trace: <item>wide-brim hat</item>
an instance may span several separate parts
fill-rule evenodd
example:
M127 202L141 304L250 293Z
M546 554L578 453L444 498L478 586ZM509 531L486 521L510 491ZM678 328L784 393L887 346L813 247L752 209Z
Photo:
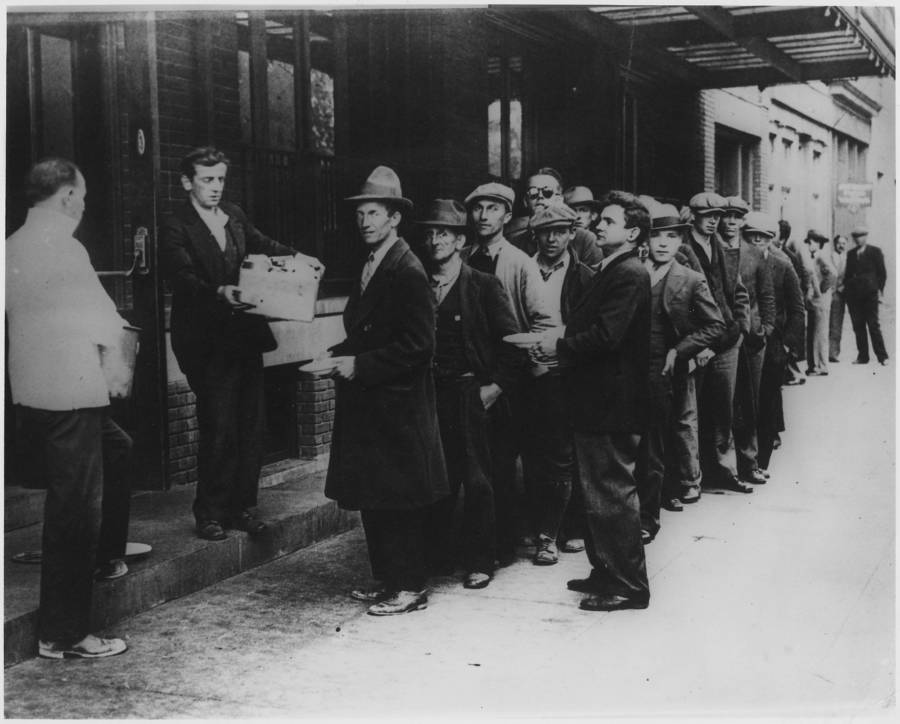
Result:
M444 227L456 229L464 229L467 225L467 216L466 211L462 204L453 199L438 199L432 200L423 219L413 222L418 225Z
M854 228L851 232L851 236L855 237L865 236L869 234L869 230L866 227L860 226Z
M574 209L578 207L588 207L594 210L600 210L601 202L595 199L589 188L584 186L574 186L565 190L564 195L564 200L567 205Z
M377 166L370 174L360 189L359 194L345 198L344 201L357 204L363 202L372 201L392 203L408 209L413 208L413 203L410 199L403 197L400 180L396 173L390 168L386 166Z
M680 215L678 210L674 205L655 202L647 206L650 217L650 231L675 230L685 230L690 228L691 224L687 223Z
M744 224L741 230L744 233L756 232L765 234L771 238L775 238L778 234L779 227L777 219L772 215L757 211L749 211L744 218Z
M481 199L487 199L501 202L507 205L510 210L514 207L515 193L513 189L503 184L496 182L491 182L477 186L465 199L464 203L467 208L474 202Z
M727 202L725 198L714 192L702 192L693 196L690 200L688 205L694 214L724 213Z

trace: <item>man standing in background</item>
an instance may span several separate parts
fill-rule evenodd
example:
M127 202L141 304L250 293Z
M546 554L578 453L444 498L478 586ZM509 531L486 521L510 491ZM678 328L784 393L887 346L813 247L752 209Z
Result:
M882 299L886 278L886 272L883 254L880 248L868 244L868 230L863 227L856 227L851 233L857 248L848 251L844 284L847 302L855 334L858 354L854 364L865 364L869 362L869 349L868 336L871 336L872 346L879 364L887 364L888 356L880 328L878 307Z

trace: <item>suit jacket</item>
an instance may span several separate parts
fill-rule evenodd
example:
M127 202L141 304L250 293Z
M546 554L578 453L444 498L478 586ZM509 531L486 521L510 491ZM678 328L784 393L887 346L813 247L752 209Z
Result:
M639 259L637 249L618 256L593 276L580 300L572 306L563 338L558 341L557 349L563 368L563 379L573 427L579 432L624 433L640 433L645 429L648 409L647 382L649 374L650 288L649 274Z
M570 260L563 283L560 302L561 316L564 324L567 322L572 308L582 297L595 273L595 268L579 260L577 253L569 248Z
M163 221L161 232L160 260L164 275L173 291L171 322L172 348L181 369L188 375L198 372L215 349L236 356L257 354L276 348L276 343L265 318L236 311L217 295L217 287L237 283L237 273L229 277L226 272L224 255L215 238L190 201L186 201ZM237 249L238 265L249 252L274 256L295 254L294 250L267 237L252 225L242 210L233 204L222 203L220 207L229 217L226 228L230 233Z
M844 287L848 297L861 297L871 295L883 290L886 282L886 272L883 254L880 248L867 244L864 252L860 255L858 246L848 252L844 279Z
M336 408L325 494L345 509L376 510L404 510L424 507L450 494L438 427L431 367L435 345L435 313L433 293L422 264L401 238L392 245L373 274L363 294L357 284L351 293L343 317L347 338L331 349L334 355L355 355L355 379L336 381Z
M716 341L725 329L725 322L713 298L704 276L675 261L665 277L662 304L679 340L675 347L678 360L689 360Z
M689 233L689 245L697 257L726 325L726 329L711 347L717 353L727 350L736 344L742 333L750 330L749 297L740 277L738 255L725 254L726 247L717 234L711 240L711 260L707 257L706 253Z
M830 309L832 295L830 293L836 284L837 271L825 251L820 251L813 259L813 273L811 280L812 297L810 301L813 306L823 309Z
M462 263L457 283L460 292L461 316L465 358L481 385L494 382L507 392L517 386L528 363L527 355L523 351L502 341L504 336L517 333L519 329L508 296L497 278L471 268Z
M737 251L739 255L739 269L740 277L748 293L750 320L750 328L749 333L756 338L764 338L770 334L774 326L775 308L773 284L769 268L760 250L742 240L738 249L728 249L727 253ZM761 348L764 339L760 339L757 348Z
M790 259L784 252L771 246L766 260L772 277L776 312L773 330L766 352L766 358L780 359L784 357L784 345L798 359L805 357L805 328L806 318L803 295L799 278Z

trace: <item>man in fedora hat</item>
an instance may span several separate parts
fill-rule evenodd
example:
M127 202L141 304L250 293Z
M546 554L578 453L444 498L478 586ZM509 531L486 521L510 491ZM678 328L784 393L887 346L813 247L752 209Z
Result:
M397 232L403 213L410 211L413 203L402 195L400 180L392 169L380 165L370 174L359 193L346 199L354 207L357 227L368 254L343 314L346 339L328 351L333 357L336 386L336 408L325 494L345 509L361 511L373 576L379 583L374 589L354 589L352 598L371 604L368 613L378 616L400 614L427 607L425 521L427 508L450 493L439 435L432 368L435 347L434 300L431 284L421 263Z
M828 241L827 237L810 228L805 241L812 260L812 274L810 278L810 295L807 299L807 377L828 375L828 334L832 296L837 276L837 270L832 263L829 255L823 252L823 247Z
M727 325L717 340L699 355L696 379L700 437L700 460L705 484L715 487L719 486L743 493L753 493L753 486L738 479L733 432L733 404L738 364L739 349L743 333L749 331L749 304L748 295L739 275L739 259L725 253L725 245L716 231L727 202L723 197L713 192L702 192L693 196L689 202L692 219L688 242L699 261L707 282Z
M886 271L883 254L881 249L868 243L868 229L861 226L853 229L851 233L856 247L848 252L845 273L844 288L856 341L858 354L854 364L866 364L869 360L869 349L868 336L871 336L872 347L880 364L887 364L888 356L880 328L878 307L883 295L886 278Z
M429 552L433 568L439 571L451 568L451 533L454 512L460 486L465 490L462 535L466 588L484 588L491 582L496 560L496 522L490 433L499 397L515 386L526 360L520 350L503 342L503 337L520 331L508 298L498 278L462 264L460 253L466 242L466 209L456 200L435 199L420 224L424 229L424 254L437 307L434 373L440 434L452 494L433 505L427 527L432 543Z
M171 339L173 352L196 397L199 429L198 482L193 509L198 537L210 540L224 540L226 528L239 529L256 536L267 528L255 511L263 450L264 400L262 353L278 346L265 318L244 313L248 306L241 301L237 285L242 261L247 254L294 255L296 251L259 232L240 208L223 200L229 163L224 153L210 146L192 150L181 161L181 184L188 198L163 221L161 232L161 265L172 291ZM317 259L301 255L311 266L322 268Z
M593 194L589 188L584 186L572 186L565 190L563 197L565 204L575 211L577 217L575 224L576 228L585 229L596 235L596 223L599 217L599 201L594 199Z
M504 236L504 226L511 221L515 195L512 189L500 183L491 182L477 186L464 201L470 222L475 232L475 243L462 250L461 257L471 268L497 276L510 300L519 332L539 332L552 327L551 316L542 293L540 272L535 261L519 248L512 245ZM514 561L517 535L515 494L517 473L516 461L524 441L526 414L520 408L527 397L532 371L514 391L509 391L499 402L494 418L494 483L496 506L498 542L498 558L502 566Z
M635 475L640 499L642 536L645 542L651 541L659 531L661 504L670 510L681 510L680 497L686 488L699 485L700 478L697 443L696 401L692 399L688 407L692 412L684 424L673 418L673 399L677 385L684 387L685 395L695 396L694 379L688 364L697 354L714 342L724 329L724 321L703 275L679 263L676 258L684 233L691 225L681 220L675 206L653 201L650 205L650 227L647 257L644 264L650 275L651 292L649 376L648 381L650 404L649 423L639 446ZM666 476L666 451L670 448L671 474Z

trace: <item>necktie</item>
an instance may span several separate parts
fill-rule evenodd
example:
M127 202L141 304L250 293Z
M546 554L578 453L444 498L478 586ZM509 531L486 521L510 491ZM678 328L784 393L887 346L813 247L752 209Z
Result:
M361 293L364 293L370 281L375 269L375 253L373 252L369 254L366 264L364 265L361 277Z

